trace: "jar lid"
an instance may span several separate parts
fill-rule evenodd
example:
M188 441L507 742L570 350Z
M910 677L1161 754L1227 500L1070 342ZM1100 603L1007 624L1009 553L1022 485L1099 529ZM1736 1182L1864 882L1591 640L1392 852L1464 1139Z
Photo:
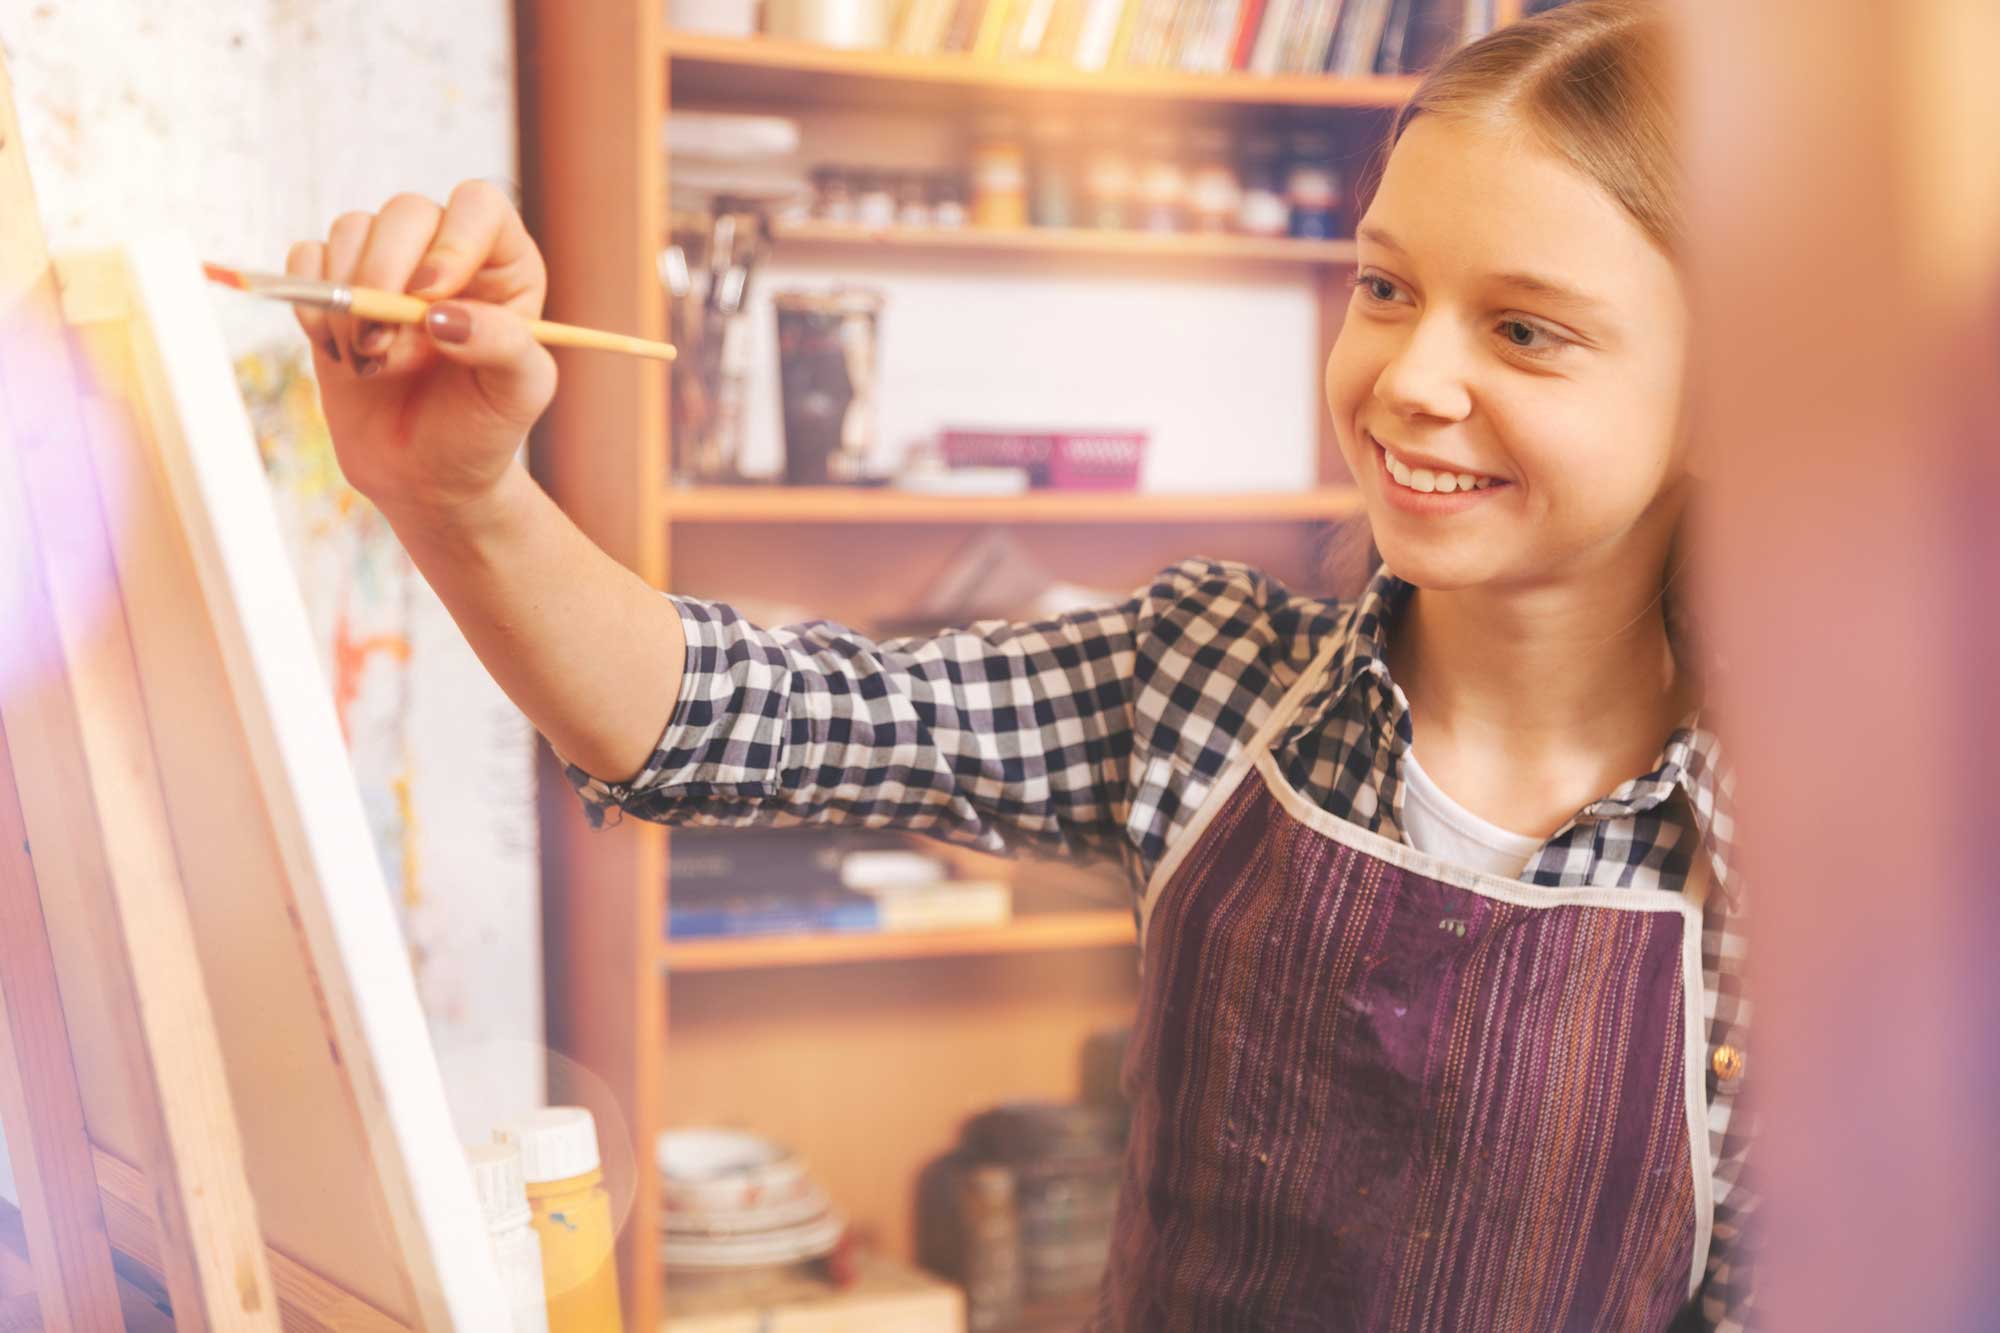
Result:
M582 1107L550 1107L537 1110L494 1133L496 1142L518 1145L524 1180L529 1184L545 1183L575 1177L600 1168L601 1162L594 1120L589 1110Z
M468 1160L486 1224L492 1231L505 1231L529 1222L531 1215L526 1195L521 1152L517 1144L495 1142L473 1145L467 1149Z

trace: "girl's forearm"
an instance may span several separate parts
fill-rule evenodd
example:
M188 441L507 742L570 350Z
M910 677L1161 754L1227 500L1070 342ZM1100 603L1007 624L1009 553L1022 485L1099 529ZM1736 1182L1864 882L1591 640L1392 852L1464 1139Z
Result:
M590 541L517 463L483 503L445 513L384 510L386 518L493 678L549 742L570 762L607 781L627 781L645 765L673 710L679 691L686 646L678 614L668 600Z

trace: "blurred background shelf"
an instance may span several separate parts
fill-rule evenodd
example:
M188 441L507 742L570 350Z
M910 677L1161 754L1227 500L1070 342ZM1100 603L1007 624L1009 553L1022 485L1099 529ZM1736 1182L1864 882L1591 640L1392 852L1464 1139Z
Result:
M925 494L886 488L794 487L772 486L668 488L662 505L669 522L687 524L1113 524L1306 523L1338 521L1362 512L1359 494L1351 487L1327 487L1294 493L1172 494L1043 491L1013 496L954 496Z
M1413 76L1355 78L1184 73L1170 70L1081 70L1054 63L984 61L965 56L917 56L881 51L855 51L763 37L737 38L675 31L665 35L664 45L675 95L704 102L796 105L838 100L847 105L911 104L914 100L965 101L1040 94L1051 98L1189 103L1247 107L1392 108L1401 104L1419 81Z
M1135 925L1130 911L1048 913L1017 918L1007 925L967 930L748 937L667 942L663 956L670 974L733 971L911 959L1113 948L1135 944Z
M1355 244L1347 240L1313 240L1228 234L1158 233L1062 228L999 229L970 227L954 229L902 227L875 228L860 225L808 221L777 224L773 238L785 248L864 252L931 251L1044 257L1065 256L1112 259L1173 261L1194 264L1279 264L1306 267L1353 264Z

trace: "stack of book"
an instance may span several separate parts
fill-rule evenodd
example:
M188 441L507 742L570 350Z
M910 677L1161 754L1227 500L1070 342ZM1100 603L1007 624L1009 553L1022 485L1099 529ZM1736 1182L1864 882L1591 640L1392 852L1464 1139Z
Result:
M1011 890L1005 882L954 880L943 861L889 843L819 830L682 830L672 834L668 926L670 940L733 936L966 929L1004 925L1011 917Z
M913 55L966 54L981 60L1045 60L1086 70L1151 69L1204 73L1390 75L1421 71L1454 45L1489 32L1494 25L1494 0L907 0L894 40L894 49Z

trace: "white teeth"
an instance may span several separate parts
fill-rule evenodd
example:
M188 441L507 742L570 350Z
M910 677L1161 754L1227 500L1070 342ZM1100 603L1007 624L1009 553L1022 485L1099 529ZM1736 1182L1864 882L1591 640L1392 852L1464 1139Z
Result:
M1400 485L1421 492L1450 493L1465 491L1488 489L1497 484L1496 479L1468 473L1436 472L1430 469L1410 467L1384 448L1387 470Z

